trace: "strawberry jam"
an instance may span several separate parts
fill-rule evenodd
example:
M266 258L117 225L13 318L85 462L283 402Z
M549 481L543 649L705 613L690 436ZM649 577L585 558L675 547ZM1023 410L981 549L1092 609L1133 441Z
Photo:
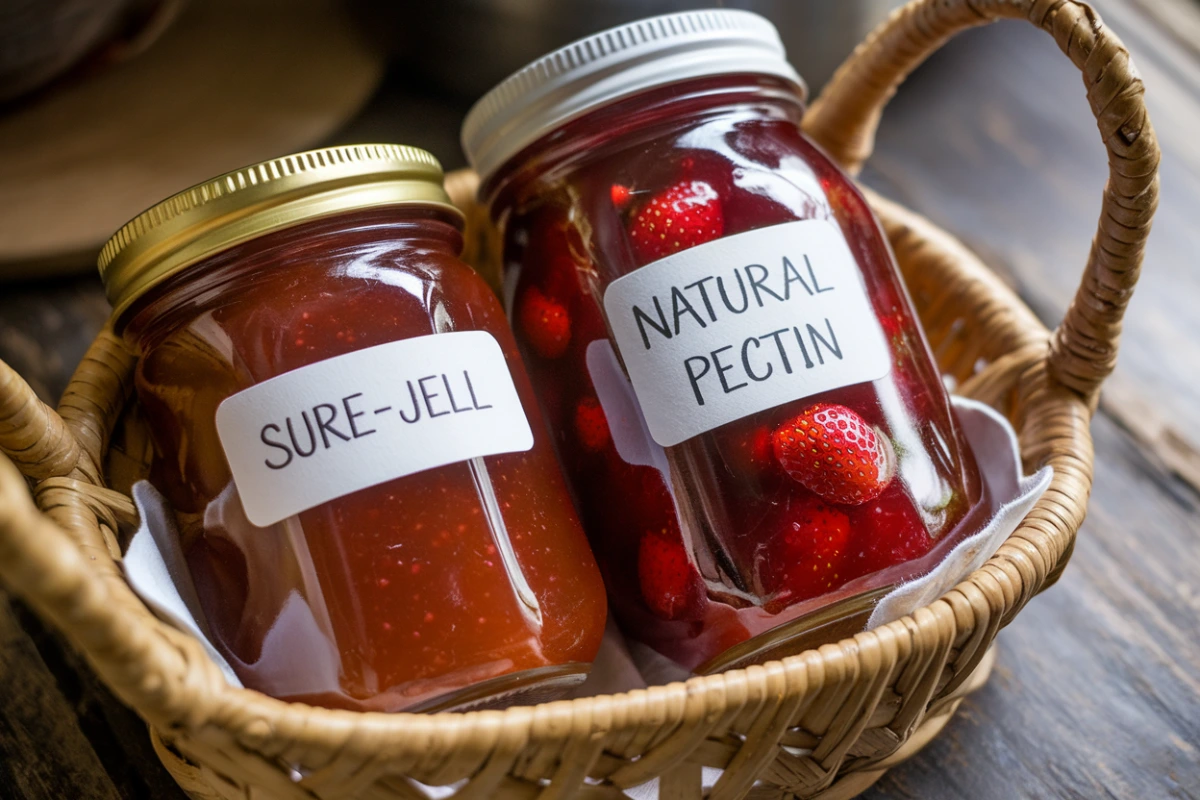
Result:
M246 685L278 697L332 707L384 711L484 704L517 696L549 697L584 678L599 645L607 615L603 584L583 534L501 305L481 277L460 260L461 219L441 190L441 170L428 155L405 148L375 146L317 151L238 171L182 195L192 206L175 217L188 241L157 239L154 224L184 203L165 202L129 243L116 237L101 262L125 337L140 354L135 389L155 446L151 479L174 505L184 552L210 637ZM123 288L141 277L148 287L131 299ZM248 220L259 227L249 238L232 229Z
M785 654L860 630L875 600L898 583L926 572L963 536L981 526L989 510L973 455L962 434L880 226L854 184L799 131L804 91L769 23L750 13L723 10L670 15L596 35L537 61L481 99L466 121L462 140L483 179L481 194L504 233L505 280L518 338L609 591L610 604L626 633L690 669L708 671Z

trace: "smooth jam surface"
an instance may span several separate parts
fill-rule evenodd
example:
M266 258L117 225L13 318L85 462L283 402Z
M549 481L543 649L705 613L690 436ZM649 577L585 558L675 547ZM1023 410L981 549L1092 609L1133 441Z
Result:
M134 314L126 331L142 355L136 374L136 389L155 444L152 479L176 508L185 552L213 638L247 686L286 699L354 709L395 710L412 707L480 681L534 668L591 661L600 643L606 615L603 586L578 521L499 302L483 280L456 257L461 239L454 225L377 210L349 214L254 240L196 266L158 290ZM261 381L323 359L394 340L461 330L487 330L500 344L535 436L532 450L447 465L353 492L264 529L246 521L214 425L215 408L228 396ZM489 482L516 558L506 562L480 481ZM516 593L518 570L536 598L536 614Z
M885 238L858 189L797 129L803 107L787 87L747 75L689 81L616 103L553 132L514 160L483 189L504 232L509 312L609 591L611 607L626 632L692 670L736 645L816 610L927 572L952 545L986 519L988 507L972 452L963 437ZM885 378L810 396L743 417L665 449L665 467L631 463L618 454L603 410L587 364L589 344L612 337L602 298L609 283L659 258L710 240L810 218L830 220L840 229L853 254L865 292L890 348L891 370ZM773 443L782 426L822 403L847 407L889 443L896 475L878 497L854 505L824 502L782 468Z

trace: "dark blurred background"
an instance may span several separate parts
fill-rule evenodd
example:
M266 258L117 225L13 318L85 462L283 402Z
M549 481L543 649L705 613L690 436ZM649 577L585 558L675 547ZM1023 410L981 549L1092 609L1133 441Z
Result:
M463 112L486 90L534 58L584 35L645 16L712 5L688 0L441 0L434 2L295 0L0 0L0 171L0 274L23 276L87 269L103 239L124 221L166 195L231 168L334 140L400 140L428 147L451 168L463 165L456 134ZM798 69L818 90L852 47L897 4L897 0L732 0L725 5L758 11L776 22Z

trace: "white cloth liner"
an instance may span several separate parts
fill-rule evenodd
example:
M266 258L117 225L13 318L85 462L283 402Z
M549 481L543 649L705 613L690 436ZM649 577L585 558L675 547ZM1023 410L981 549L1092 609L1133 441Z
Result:
M180 544L174 516L162 495L148 481L139 481L133 488L132 494L141 524L130 541L123 559L125 574L133 589L160 618L199 639L207 653L218 665L231 685L241 687L241 682L229 664L211 643L206 624Z
M1052 468L1047 466L1030 476L1023 476L1017 437L1007 420L992 408L976 401L955 397L953 401L965 432L979 463L981 474L987 482L996 510L984 529L960 542L934 570L897 588L879 600L867 624L867 630L889 623L937 600L967 575L980 567L994 554L1049 487L1053 474Z
M1002 544L1047 489L1053 474L1048 465L1031 476L1023 476L1016 434L1005 418L985 404L958 397L953 399L962 428L975 453L983 479L987 484L996 510L985 527L956 546L934 570L897 588L879 601L868 623L868 629L895 620L937 599L975 569L979 568ZM155 488L143 480L133 487L133 497L142 523L132 538L124 558L125 573L134 590L164 620L199 639L232 686L242 686L230 665L211 644L168 504ZM622 692L688 677L680 667L635 642L627 643L611 620L589 679L572 695L577 697ZM653 800L657 795L657 780L629 789L627 794L637 800ZM721 771L705 768L703 779L705 788L713 786ZM429 787L431 798L445 794L443 787Z

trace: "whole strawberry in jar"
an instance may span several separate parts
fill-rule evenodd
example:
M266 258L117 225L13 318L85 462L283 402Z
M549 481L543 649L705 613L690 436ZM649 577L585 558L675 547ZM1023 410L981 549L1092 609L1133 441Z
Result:
M929 570L956 542L985 523L988 506L973 454L965 441L884 237L858 189L799 131L805 92L770 22L748 12L714 9L652 18L601 33L548 55L501 83L472 109L463 128L463 145L482 179L481 195L504 234L507 299L521 348L548 418L616 614L626 632L687 668L703 672L753 662L852 630L838 621L864 620L873 601L892 586Z

